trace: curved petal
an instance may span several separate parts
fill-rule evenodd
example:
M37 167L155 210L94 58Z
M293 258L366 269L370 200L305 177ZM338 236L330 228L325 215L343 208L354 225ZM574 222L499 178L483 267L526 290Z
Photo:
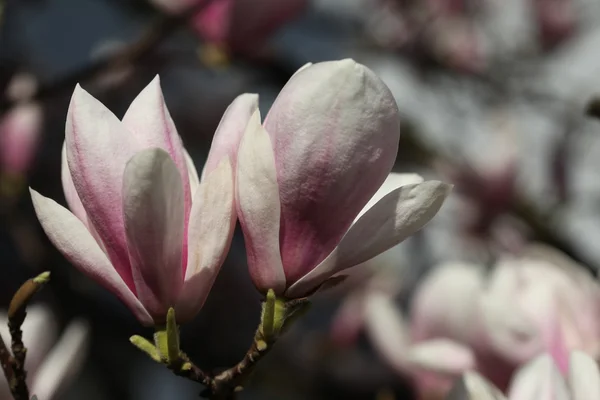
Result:
M119 297L132 311L141 323L152 326L153 321L148 313L111 264L109 260L89 233L81 221L66 209L51 199L45 197L30 188L34 208L41 225L49 239L62 254L79 269Z
M128 286L133 289L133 282L127 249L123 220L122 203L122 179L126 163L135 153L139 147L132 135L108 109L78 85L72 97L67 117L65 142L68 164L75 188L91 222L105 246L108 256L119 274Z
M182 258L184 231L184 195L179 171L168 153L162 149L154 148L140 151L126 165L123 181L123 207L125 227L132 270L138 298L154 318L158 321L166 316L167 309L174 306L183 281Z
M398 372L403 373L408 372L407 359L407 353L410 346L408 327L403 317L391 298L383 294L373 293L366 296L365 311L365 318L366 330L375 348L383 359Z
M449 339L436 339L413 345L409 350L406 356L406 362L411 367L447 375L454 375L458 376L470 370L474 370L476 366L475 354L469 347Z
M506 400L505 396L491 383L482 376L474 372L471 371L464 374L455 384L450 391L445 400Z
M564 380L550 355L545 354L536 358L518 371L511 384L508 397L512 400L570 400L569 392Z
M190 188L192 195L192 200L200 183L200 180L193 160L185 148L184 150L184 154L186 161L189 176Z
M450 191L451 186L437 181L427 181L423 183L403 186L393 191L384 197L358 220L352 226L335 249L323 262L292 285L286 292L286 296L291 298L303 296L321 283L327 278L345 269L366 261L389 249L402 241L424 226L439 210Z
M160 148L166 151L171 157L180 173L185 202L185 209L186 221L191 207L191 194L186 160L183 146L179 135L165 103L160 84L160 79L158 74L138 95L133 101L124 116L122 122L136 138L140 145L144 148Z
M223 159L228 156L232 165L233 170L235 171L237 162L237 154L241 139L250 118L258 108L258 95L245 93L239 96L234 100L226 110L215 132L206 163L202 172L202 176L216 168Z
M395 173L391 172L381 186L363 208L355 219L355 222L378 202L384 197L397 188L408 185L421 183L425 180L420 175L413 173Z
M569 384L572 396L572 400L577 400L600 399L600 371L595 360L583 352L577 351L571 352L569 361L570 367L568 377Z
M89 340L90 329L87 323L79 320L69 324L62 336L44 361L34 378L31 388L31 393L35 395L40 399L45 399L49 400L55 398L60 391L65 389L74 378L81 367L86 357Z
M285 290L286 282L280 254L279 243L280 209L279 194L273 153L269 136L260 123L260 114L258 109L249 122L241 142L238 157L236 185L236 203L238 216L244 235L248 264L250 275L255 285L260 291L265 292L269 289L273 289L277 294L281 294Z
M396 159L400 131L398 109L390 90L371 70L351 60L346 60L314 64L295 74L279 94L265 121L265 128L270 135L274 146L281 205L281 220L280 243L282 259L288 282L294 282L311 270L333 250L363 207L385 180Z
M66 152L66 142L64 142L61 152L61 179L65 198L71 212L76 216L89 228L89 224L87 214L74 185L70 170L68 164Z
M189 253L184 285L177 302L176 314L178 321L191 320L203 305L215 279L226 257L230 247L236 220L234 200L234 182L233 171L227 156L218 166L203 179L195 195L190 218L188 238L189 242L188 249Z

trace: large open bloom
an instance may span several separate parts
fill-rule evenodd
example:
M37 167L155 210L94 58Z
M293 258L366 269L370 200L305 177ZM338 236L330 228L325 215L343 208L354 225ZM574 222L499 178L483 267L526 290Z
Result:
M201 182L193 164L184 148L165 104L157 77L137 96L121 121L96 99L78 86L74 91L67 118L62 170L63 189L71 211L31 189L34 207L41 225L52 242L74 265L120 297L143 324L164 324L168 307L175 307L179 322L189 320L199 311L205 300L229 248L235 223L234 202L234 177L229 153L220 151L218 160L213 159ZM228 113L215 135L235 135L236 124L227 123L228 115L238 117L238 113Z
M333 275L372 258L400 242L420 228L437 213L451 187L441 182L416 179L417 183L403 185L404 180L387 192L374 196L387 177L396 159L400 132L398 108L388 88L372 71L350 59L305 66L294 75L282 90L262 124L258 110L251 117L239 147L236 186L236 205L246 244L250 274L257 288L263 292L272 289L280 296L299 298L310 294Z

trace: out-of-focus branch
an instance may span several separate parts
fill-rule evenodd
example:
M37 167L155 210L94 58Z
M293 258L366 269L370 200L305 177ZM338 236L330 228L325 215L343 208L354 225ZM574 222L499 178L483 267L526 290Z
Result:
M63 90L71 90L77 83L81 83L97 77L101 73L117 68L137 63L145 58L161 43L175 32L193 16L212 3L213 0L201 0L177 15L161 15L158 20L148 27L138 40L126 46L111 56L88 65L56 81L41 85L33 96L31 100L42 100ZM13 100L3 97L0 101L0 114L15 105Z

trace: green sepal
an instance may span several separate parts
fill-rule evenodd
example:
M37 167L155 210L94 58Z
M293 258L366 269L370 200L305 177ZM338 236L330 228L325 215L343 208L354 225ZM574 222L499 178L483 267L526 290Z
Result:
M155 327L156 330L154 336L155 345L159 353L162 362L171 366L177 363L180 359L179 334L179 330L176 321L174 309L172 307L167 311L166 326L159 326Z
M180 346L179 331L178 327L176 323L175 312L174 308L170 307L168 311L167 316L167 323L166 327L167 333L167 352L169 363L172 364L180 359Z
M138 335L134 335L130 337L130 342L139 349L147 354L155 361L160 363L162 362L159 351L150 341L143 337Z

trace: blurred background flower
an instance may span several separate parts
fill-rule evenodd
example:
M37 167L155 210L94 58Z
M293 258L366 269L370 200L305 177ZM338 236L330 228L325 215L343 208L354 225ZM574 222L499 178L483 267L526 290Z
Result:
M82 320L76 320L72 322L61 332L51 310L46 305L32 305L28 311L26 321L22 327L23 333L23 341L28 350L26 357L25 366L28 373L27 380L31 394L37 395L39 399L57 399L73 381L77 378L79 370L87 357L90 331L88 323ZM0 333L6 344L10 343L10 335L7 324L9 319L3 312L0 316ZM6 378L3 374L0 378L0 399L12 399Z

